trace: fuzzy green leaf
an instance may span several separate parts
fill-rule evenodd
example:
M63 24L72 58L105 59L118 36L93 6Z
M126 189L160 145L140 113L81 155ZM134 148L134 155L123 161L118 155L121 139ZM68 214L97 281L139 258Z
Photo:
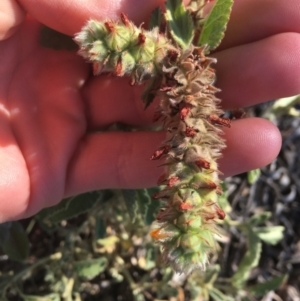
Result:
M139 207L137 199L136 190L126 189L122 189L124 190L121 190L126 207L131 220L132 220L132 223L134 223L139 213Z
M258 168L259 169L250 170L247 174L247 179L249 184L253 184L257 181L261 174L261 170Z
M208 45L209 49L212 50L216 48L221 42L224 36L225 31L230 17L231 9L233 4L233 0L216 0L214 5L210 12L206 18L198 41L198 46L204 45Z
M258 297L262 296L271 291L274 290L278 289L281 285L287 281L288 277L287 275L283 275L281 276L272 278L272 279L263 283L257 284L248 288L248 291Z
M151 225L152 223L155 219L156 212L157 210L160 206L160 202L156 200L152 200L152 199L151 195L155 193L153 192L158 192L158 189L152 188L154 189L145 190L147 189L138 190L137 192L140 210L142 215L143 220L146 225Z
M244 284L247 280L250 274L252 269L258 265L262 249L262 244L260 240L256 234L252 231L250 227L247 229L248 237L248 249L241 262L238 269L234 275L233 274L232 281L233 285L238 288L242 288Z
M271 227L266 227L258 228L254 229L255 234L263 241L268 244L275 245L280 241L283 239L283 233L285 229L283 226L273 226Z
M163 19L163 15L162 11L160 7L156 7L158 8L154 9L150 17L149 26L149 30L150 30L156 27L160 27L160 26L162 23Z
M100 258L82 261L75 262L75 268L79 276L85 279L90 280L94 278L104 271L106 268L108 264L108 262L107 258L103 257Z
M212 299L216 301L234 301L235 299L231 297L226 295L217 289L218 288L212 287L213 288L209 289L209 294Z
M192 18L188 11L185 8L181 0L166 0L166 10L165 17L170 30L172 36L175 41L178 45L184 49L188 48L192 42L194 35L194 27Z
M95 239L97 240L99 239L103 239L105 237L106 233L106 224L103 218L99 216L98 216L96 220L95 233Z
M222 194L218 199L218 203L223 210L227 213L230 213L232 210L231 206L228 200L228 196L226 183L222 181L221 186L223 192Z
M269 218L270 220L270 218L272 214L271 212L266 211L264 212L258 213L253 215L250 219L250 224L254 226L255 226L265 223Z
M61 299L59 294L57 293L53 293L48 295L42 296L26 295L22 294L22 297L24 301L60 301Z
M29 243L28 237L22 225L18 222L9 222L0 225L0 232L5 232L1 234L0 241L0 245L3 251L8 255L10 259L18 261L23 261L28 257L30 248Z
M39 213L37 217L40 221L45 223L50 226L52 224L56 224L64 220L67 220L71 218L75 217L88 211L93 207L100 198L99 192L90 192L92 193L87 193L66 199L61 202L57 205L53 207L47 208L43 210Z

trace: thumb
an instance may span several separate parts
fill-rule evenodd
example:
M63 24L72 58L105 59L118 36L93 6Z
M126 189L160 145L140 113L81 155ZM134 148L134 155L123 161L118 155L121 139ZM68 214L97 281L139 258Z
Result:
M4 40L8 38L15 33L20 25L24 19L26 14L22 7L18 4L16 0L1 0L0 3L0 40Z

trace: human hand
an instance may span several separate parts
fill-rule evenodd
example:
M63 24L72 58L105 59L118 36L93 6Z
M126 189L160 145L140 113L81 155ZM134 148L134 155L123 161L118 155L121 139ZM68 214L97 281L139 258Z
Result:
M140 99L141 87L130 87L127 79L104 75L91 77L90 68L75 52L59 51L44 48L38 43L40 26L44 24L56 30L73 36L91 18L101 19L112 18L117 19L122 11L138 24L147 19L152 9L164 0L128 0L124 1L108 0L99 1L27 0L2 0L0 6L0 56L1 60L0 79L0 221L23 218L34 214L45 207L54 205L65 197L92 190L108 188L137 188L153 186L162 171L155 162L148 160L164 138L164 132L98 132L115 122L144 127L151 125L155 104L145 111ZM217 86L222 89L221 98L226 109L247 106L273 99L300 93L300 61L297 57L300 49L300 5L298 0L282 1L236 0L226 36L219 50L214 55L219 59L216 66L218 79ZM269 164L277 155L281 144L280 134L276 127L266 120L250 118L235 121L225 135L228 146L220 163L220 169L227 176ZM26 12L32 16L25 18Z

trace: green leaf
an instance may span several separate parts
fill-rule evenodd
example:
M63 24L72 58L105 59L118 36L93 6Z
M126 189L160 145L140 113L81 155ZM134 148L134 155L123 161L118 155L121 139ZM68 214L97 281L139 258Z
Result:
M247 290L251 293L258 297L262 296L271 291L277 289L288 280L288 275L283 275L281 276L275 277L270 280L263 283L257 284L248 288Z
M22 294L22 297L24 301L59 301L61 300L59 294L55 293L53 293L48 295L42 296L26 295Z
M154 9L150 17L149 26L149 30L150 30L156 27L160 27L160 26L162 23L163 19L163 15L162 11L160 7L156 7L158 8Z
M99 192L90 192L66 199L62 201L56 206L44 209L37 215L37 219L51 226L51 224L56 224L64 220L67 220L71 218L75 217L88 211L93 207L100 198Z
M144 221L146 225L151 225L156 219L157 214L160 207L160 202L156 200L152 200L151 198L151 202L147 209L148 209L145 216L144 217Z
M104 219L102 217L98 216L96 220L95 233L95 238L96 240L101 239L103 239L105 237L106 233L106 225Z
M138 199L140 210L144 223L147 225L151 225L155 218L157 211L160 206L160 202L156 200L152 200L152 196L154 193L159 191L159 189L157 188L153 188L146 190L147 189L137 190L137 192Z
M272 214L273 213L269 212L265 211L265 212L258 213L253 215L250 219L250 224L254 226L258 226L257 225L265 223L268 219L269 220Z
M94 278L104 271L106 268L108 264L108 262L107 258L103 257L100 258L82 261L75 262L75 268L79 276L85 279L90 280Z
M136 190L132 190L126 189L128 190L122 189L124 190L121 190L125 204L127 208L128 213L132 221L132 223L134 223L139 213L139 206L137 201Z
M1 235L0 238L0 245L4 253L8 255L11 260L22 261L28 257L30 248L29 243L28 237L22 225L18 222L9 222L0 225L0 231Z
M286 114L295 115L293 114L292 114L294 107L298 104L300 104L300 95L298 95L294 96L285 98L278 99L274 104L271 109L271 112L277 115L282 114Z
M212 299L216 301L235 301L235 299L231 297L226 295L220 291L216 288L212 287L213 288L209 289L209 294Z
M145 265L143 268L143 269L148 271L156 267L157 265L157 249L152 245L154 244L147 244L146 247L145 264Z
M189 13L185 8L181 0L166 0L166 10L165 17L170 30L172 36L176 43L184 49L188 48L192 42L194 35L194 27L192 18Z
M266 243L268 244L275 245L280 241L283 239L283 233L285 229L283 226L273 226L271 227L267 227L255 228L254 231L257 236Z
M262 249L262 244L260 240L256 234L252 231L250 227L247 229L248 235L248 249L241 262L235 274L233 275L232 280L233 285L237 288L242 288L244 284L247 280L248 279L252 269L258 265Z
M225 31L230 17L231 9L233 4L233 0L216 0L214 5L209 14L206 18L197 44L200 45L208 45L209 49L212 50L216 48L221 42L224 36Z
M254 184L259 178L261 174L261 170L259 168L257 169L252 170L247 173L247 179L249 184Z

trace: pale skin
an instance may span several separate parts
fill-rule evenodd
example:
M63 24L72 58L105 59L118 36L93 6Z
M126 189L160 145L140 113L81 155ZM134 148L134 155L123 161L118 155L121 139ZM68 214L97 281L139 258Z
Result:
M75 52L58 51L42 48L37 41L41 23L73 37L89 18L105 19L118 17L122 11L138 24L147 19L152 9L164 2L160 0L75 0L71 1L61 0L0 0L0 56L1 60L0 81L0 222L31 216L43 208L57 204L62 198L97 189L114 188L138 188L155 186L156 181L162 171L157 164L149 159L164 138L164 132L96 133L117 121L132 125L146 127L151 124L155 105L145 111L139 97L142 88L128 86L128 79L117 79L111 76L91 77L90 68ZM294 95L300 93L300 0L236 0L225 40L214 55L218 60L217 68L218 79L217 86L222 89L221 97L225 109L245 107L272 99ZM272 161L278 154L281 144L281 137L277 128L267 120L250 118L233 122L231 129L226 130L225 136L228 146L220 163L220 169L227 176L264 166Z

